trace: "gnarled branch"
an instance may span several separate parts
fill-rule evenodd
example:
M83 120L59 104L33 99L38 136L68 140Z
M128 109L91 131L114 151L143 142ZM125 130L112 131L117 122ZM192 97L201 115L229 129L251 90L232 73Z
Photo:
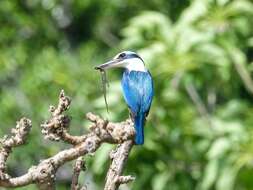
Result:
M55 183L55 178L58 168L65 164L66 162L77 159L77 166L81 156L95 152L100 147L102 143L107 143L120 144L115 153L116 157L112 157L112 164L108 172L106 185L105 189L116 190L119 184L131 181L133 178L126 176L121 176L123 168L133 144L133 139L135 132L131 121L127 120L123 122L117 123L109 122L96 115L89 113L86 116L88 120L92 122L91 126L89 128L89 133L79 136L72 136L68 131L71 120L69 116L63 113L68 110L71 102L69 97L65 96L64 91L60 92L58 107L50 106L51 118L41 125L43 133L46 139L57 141L60 140L73 145L72 147L61 151L55 155L41 162L37 165L32 167L24 174L17 177L13 177L8 174L6 170L6 161L13 147L24 144L31 128L31 121L25 118L21 119L17 124L16 128L12 130L12 137L4 137L1 141L2 147L0 151L0 186L5 187L14 187L25 186L29 184L36 184L41 189L55 189L54 185ZM72 187L78 186L78 178L80 171L74 171L75 178Z

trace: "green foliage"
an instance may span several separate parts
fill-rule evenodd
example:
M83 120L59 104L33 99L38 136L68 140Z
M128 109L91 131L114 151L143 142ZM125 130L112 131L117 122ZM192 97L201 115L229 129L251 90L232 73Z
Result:
M100 0L90 1L77 0L73 1L45 0L39 1L35 0L15 1L1 0L0 5L0 44L1 51L0 58L0 136L9 131L17 119L24 115L33 120L33 128L29 143L24 147L16 148L10 160L10 170L13 175L20 175L32 164L36 164L41 159L54 154L65 146L59 143L53 143L43 140L38 126L48 116L47 111L49 105L55 103L60 89L64 89L73 99L70 113L73 119L71 132L75 134L85 133L87 123L84 119L85 112L92 111L114 121L119 121L128 117L127 108L122 98L118 98L121 92L119 80L121 75L116 71L109 72L110 86L108 93L109 114L106 113L100 82L100 75L94 70L94 66L107 60L122 49L137 50L144 59L154 78L155 96L145 130L145 145L133 148L125 173L136 174L137 180L128 187L135 190L144 189L164 190L191 189L203 190L214 189L220 190L229 189L253 189L253 183L251 179L253 174L252 160L253 156L253 108L252 94L243 79L247 73L251 74L253 66L253 3L249 0L189 0L113 1ZM105 145L92 158L88 158L88 170L84 177L91 187L100 189L104 182L105 173L108 166L108 151L113 147ZM70 181L59 183L59 189L65 189ZM238 66L246 71L242 76L238 70ZM70 174L70 168L65 171Z

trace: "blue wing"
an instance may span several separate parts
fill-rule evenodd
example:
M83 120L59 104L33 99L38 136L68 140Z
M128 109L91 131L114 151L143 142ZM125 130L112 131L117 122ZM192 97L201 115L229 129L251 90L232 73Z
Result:
M122 81L122 85L124 98L130 109L134 120L134 124L136 132L135 139L135 144L140 145L144 143L144 133L143 129L145 122L145 118L148 114L152 102L153 94L153 83L152 78L149 72L131 71L126 70L123 75Z
M122 82L121 80L124 98L126 102L130 108L132 113L136 114L140 113L144 113L147 115L149 111L152 102L153 94L153 83L152 78L149 72L131 71L126 70L123 75Z

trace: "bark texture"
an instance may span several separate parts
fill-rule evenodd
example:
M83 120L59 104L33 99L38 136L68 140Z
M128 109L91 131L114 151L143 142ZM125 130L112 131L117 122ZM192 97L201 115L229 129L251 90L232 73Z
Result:
M130 176L122 176L123 169L133 144L133 140L135 132L132 122L128 120L118 123L112 123L94 114L90 113L86 115L87 119L92 123L89 129L89 133L78 136L72 136L69 132L71 118L63 112L69 109L71 101L69 97L65 96L64 91L60 91L59 100L57 107L50 106L51 117L41 125L41 130L46 140L59 141L61 140L72 145L72 147L61 151L55 155L41 162L35 166L31 166L25 174L15 177L10 176L7 172L7 167L6 162L13 148L25 144L32 126L31 120L24 118L17 122L16 127L12 129L10 136L5 136L1 139L0 160L0 187L16 187L25 186L31 184L36 184L39 189L55 189L55 177L58 169L67 162L74 160L76 160L74 167L71 189L76 190L86 190L86 185L82 186L78 184L78 178L80 173L84 168L84 160L81 158L87 154L93 153L104 143L118 144L116 150L111 153L110 157L112 162L107 174L106 182L104 190L114 190L118 189L119 185L133 180L134 178Z

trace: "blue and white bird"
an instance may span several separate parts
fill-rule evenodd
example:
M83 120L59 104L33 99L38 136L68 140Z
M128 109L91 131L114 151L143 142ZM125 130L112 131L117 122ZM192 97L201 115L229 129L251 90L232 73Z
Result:
M150 73L145 67L144 61L139 55L134 52L130 51L123 51L115 56L112 60L100 65L96 67L96 69L103 70L114 68L124 68L124 71L121 83L124 98L130 110L130 114L134 124L136 132L135 139L135 144L140 145L144 143L144 126L146 118L149 112L153 97L154 94L152 77Z

